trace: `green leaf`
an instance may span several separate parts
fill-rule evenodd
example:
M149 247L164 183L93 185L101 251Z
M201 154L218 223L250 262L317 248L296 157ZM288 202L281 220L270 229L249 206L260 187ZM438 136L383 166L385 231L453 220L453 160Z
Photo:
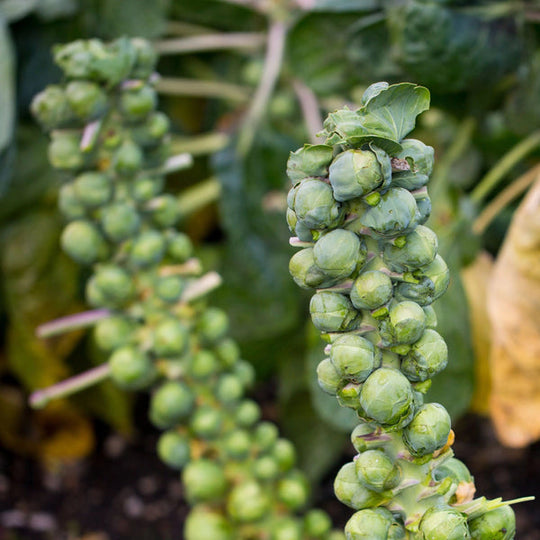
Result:
M0 81L3 81L0 85L0 151L4 150L10 142L12 137L14 127L15 105L14 55L13 48L6 21L2 16L1 8L2 4L0 4Z

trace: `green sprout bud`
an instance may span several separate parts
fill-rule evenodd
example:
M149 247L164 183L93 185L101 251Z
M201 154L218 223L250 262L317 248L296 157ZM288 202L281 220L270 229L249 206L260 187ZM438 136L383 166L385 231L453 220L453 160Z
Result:
M336 368L329 358L320 361L317 367L317 377L319 385L323 391L331 395L335 395L342 384L342 376Z
M345 334L334 341L331 348L330 355L331 362L341 376L348 380L352 380L356 382L364 382L369 375L378 365L374 346L370 341L360 336L352 334Z
M362 272L357 278L354 283L351 290L350 296L352 304L358 309L373 310L377 309L388 303L392 296L393 292L393 286L390 277L384 273L376 270Z
M337 332L350 330L356 327L358 320L358 313L353 307L348 297L342 294L322 291L315 294L310 301L310 311L313 323L315 327L324 332Z
M295 212L289 208L287 208L286 213L286 219L288 227L288 228L291 234L295 234L295 229L298 222Z
M100 86L92 82L86 81L73 81L68 84L65 91L67 99L73 111L77 117L86 122L93 120L102 116L107 112L108 105L107 96Z
M309 486L305 475L299 471L293 471L281 480L278 482L277 491L278 499L286 505L291 510L296 511L303 507L307 502L309 495Z
M107 352L111 351L128 343L132 338L135 327L134 322L125 316L119 315L114 315L98 321L93 330L94 339L100 349Z
M187 499L193 504L204 502L208 502L221 499L225 493L227 488L227 481L223 470L219 464L209 459L198 459L187 464L182 473L182 478Z
M217 343L214 347L214 351L223 367L230 368L234 366L240 357L240 351L237 343L231 338L224 338Z
M425 315L426 324L426 328L435 329L437 326L437 317L436 313L434 309L431 305L427 305L429 306L424 306L423 308Z
M432 208L431 199L427 193L415 193L414 196L416 202L417 208L417 212L415 216L415 222L419 225L424 224L429 218L431 214Z
M244 390L242 382L239 377L233 374L224 374L218 380L216 388L216 396L219 401L224 404L231 404L237 402L243 396Z
M134 390L145 388L152 382L156 374L155 369L149 357L137 347L131 346L124 346L115 350L108 360L112 380L117 384L123 388Z
M302 540L303 538L301 522L297 519L291 518L281 518L273 524L270 540Z
M420 407L411 422L404 428L403 435L403 439L406 445L412 454L416 456L424 456L442 448L447 442L451 427L451 420L449 414L443 406L437 403L429 403Z
M405 530L401 525L394 521L391 513L387 510L383 508L378 508L374 509L364 509L357 512L350 518L345 527L346 540L399 540L407 538Z
M163 257L166 247L165 240L160 232L152 230L148 230L138 235L133 241L129 255L131 263L138 267L146 267L159 263Z
M405 159L409 164L411 170L394 173L392 180L393 185L397 187L401 187L411 191L419 189L427 184L428 180L433 168L434 160L434 149L415 139L405 139L400 142L402 150L393 157L399 159Z
M138 213L136 209L128 203L119 202L109 205L101 210L101 226L107 238L114 242L120 242L135 235L139 229L141 221Z
M150 401L150 410L149 415L153 424L160 428L168 428L172 426L189 415L193 408L195 398L191 389L185 383L177 381L167 381L160 386L153 394Z
M197 437L207 440L212 440L219 436L222 428L224 418L220 410L218 410L213 407L204 405L197 408L190 418L190 427L193 434Z
M227 502L227 510L229 514L234 520L242 523L246 523L260 520L268 512L270 505L270 501L268 496L259 484L254 481L248 481L237 485L230 492Z
M199 337L203 343L212 345L224 337L228 331L229 327L229 320L227 314L221 309L213 307L208 307L201 315L197 323L197 329Z
M222 515L206 507L197 506L194 510L190 512L186 520L185 528L184 532L185 536L185 540L234 540L235 536L233 532L232 527L228 519Z
M341 280L351 275L355 270L360 268L365 264L367 255L367 250L364 243L360 241L357 235L353 232L341 229L336 229L322 236L315 244L313 248L313 254L316 265L328 276Z
M515 516L513 509L506 505L487 512L481 516L473 519L469 523L469 528L472 540L512 540L515 536L516 529Z
M472 483L474 480L470 472L465 464L457 458L451 457L444 462L433 471L433 476L436 481L441 481L445 478L449 477L457 485L464 482L467 483Z
M245 400L239 404L234 414L234 418L237 424L241 427L245 428L249 428L255 424L260 418L261 414L260 407L254 402L250 400Z
M359 480L368 489L378 492L382 492L396 487L399 483L401 479L401 475L400 470L393 462L382 450L368 450L358 455L355 460L355 469Z
M306 533L310 536L318 538L324 537L326 535L330 532L332 525L331 519L326 512L318 509L309 510L304 517L304 528Z
M180 276L170 275L172 276L162 276L157 279L155 285L155 292L158 297L165 302L172 303L176 302L180 299L181 295L185 288L185 280Z
M58 206L60 211L65 218L69 220L77 220L86 217L86 209L80 202L76 194L72 183L69 184L65 184L60 188L58 202Z
M190 452L189 439L184 435L182 435L176 431L171 430L163 433L159 438L157 444L157 452L160 459L167 465L172 468L180 470L190 461Z
M362 196L378 188L384 182L384 176L380 165L374 152L367 150L348 150L341 153L334 159L329 168L329 179L333 189L335 199L341 202Z
M73 259L83 265L89 265L95 262L104 256L107 251L106 243L96 227L92 223L82 220L78 220L72 222L66 226L61 237L61 244L64 251Z
M314 252L313 248L305 248L294 254L290 260L289 265L289 271L293 279L298 286L305 289L321 288L325 288L335 284L340 280L330 277L326 274L316 265L314 257Z
M113 160L113 165L116 172L121 175L126 176L131 176L137 173L142 167L144 156L139 146L135 143L129 140L125 140L115 154Z
M303 181L294 192L294 208L298 221L310 229L324 229L338 226L342 221L344 214L341 205L334 200L332 189L328 184L320 180L310 178Z
M48 155L49 161L53 167L61 170L72 171L76 171L82 168L85 164L87 160L80 148L81 136L77 133L54 131L51 135L52 139L48 148Z
M176 224L180 216L177 198L169 194L164 194L150 201L151 209L151 217L153 221L158 227L165 228L171 227Z
M445 508L435 508L427 510L422 519L419 527L425 538L431 540L470 540L471 536L467 524L465 516L460 512L449 507Z
M385 434L384 436L379 436L376 431L376 428L367 422L362 422L356 426L352 432L350 438L352 444L358 453L364 452L369 449L377 448L383 446L386 441L389 440L389 436Z
M189 237L184 233L176 232L167 239L167 254L172 258L174 262L182 263L188 260L193 255L193 245Z
M337 395L338 402L341 406L350 408L354 409L358 409L359 405L359 397L361 389L361 385L357 383L349 382L343 386L338 390Z
M203 349L196 352L191 359L189 367L189 372L192 377L198 380L203 380L218 372L219 368L216 356L211 352Z
M417 303L410 301L405 301L394 304L389 311L389 317L382 322L380 330L381 336L386 343L391 344L412 344L419 340L423 335L425 328L425 314L423 309Z
M253 472L255 476L259 480L264 481L268 481L273 480L277 478L280 472L280 470L277 461L271 456L268 455L257 458L254 462L253 465Z
M431 378L442 371L446 367L448 359L448 348L443 338L434 330L430 329L426 329L420 339L413 344L401 364L401 371L412 381L424 381Z
M287 162L287 174L291 181L295 183L300 181L307 177L326 177L328 172L328 167L332 159L333 151L331 146L323 145L317 145L305 144L303 147L291 153Z
M143 176L135 179L131 184L131 196L138 202L147 202L163 191L164 183L164 176Z
M355 468L355 464L351 462L344 465L339 471L334 482L334 489L336 497L344 504L354 509L359 510L380 504L383 498L379 493L367 489L358 479Z
M367 416L381 424L392 426L406 420L410 417L413 399L413 392L410 383L402 373L394 369L381 367L373 372L366 380L362 388L360 396L360 404Z
M239 360L233 368L233 372L235 376L239 381L243 388L248 388L254 385L256 377L255 368L248 362L243 360Z
M168 117L164 113L158 112L154 112L147 117L143 124L135 126L131 130L131 135L134 141L139 145L145 147L154 147L161 144L163 141L163 137L169 132L170 124Z
M408 230L414 219L417 211L416 201L409 191L401 188L390 188L386 193L381 196L381 200L376 206L368 207L364 213L359 218L360 223L365 227L371 229L375 236L383 238L391 238L399 236Z
M154 110L157 104L157 98L156 91L150 86L146 85L135 89L124 90L121 94L119 102L119 107L126 120L133 122L137 122L143 120L150 112Z
M295 228L295 233L299 240L306 242L315 242L316 236L313 231L302 222L298 221Z
M129 301L134 296L134 286L132 277L127 271L120 267L112 264L99 267L94 277L95 285L100 291L109 306L116 307L120 307Z
M413 271L419 267L425 266L431 263L434 259L437 253L438 243L436 234L429 228L419 225L415 230L406 236L406 244L402 247L398 247L389 242L384 246L383 255L383 260L392 271L399 272Z
M112 196L113 190L111 179L106 174L95 172L85 172L77 177L73 184L74 193L79 202L87 208L96 208L104 205L109 202Z
M132 69L131 76L140 79L146 79L151 75L155 68L158 58L158 54L157 52L150 42L145 39L139 38L130 38L131 45L135 52L135 61Z
M264 451L269 450L273 447L278 438L278 431L277 427L273 424L265 421L258 424L254 432L254 441L259 448Z
M239 429L236 429L228 434L223 443L225 451L230 458L237 460L243 460L249 455L251 448L251 437L247 431Z
M165 357L180 356L186 351L189 341L189 331L178 319L170 317L165 319L156 326L153 332L153 341L152 348L156 355L160 357Z
M56 85L51 85L34 97L31 106L31 111L33 115L45 130L49 130L62 127L69 123L73 119L73 114L63 88Z
M275 459L281 471L285 472L291 469L294 465L296 461L296 453L294 445L286 439L279 438L275 443L271 451L272 455Z

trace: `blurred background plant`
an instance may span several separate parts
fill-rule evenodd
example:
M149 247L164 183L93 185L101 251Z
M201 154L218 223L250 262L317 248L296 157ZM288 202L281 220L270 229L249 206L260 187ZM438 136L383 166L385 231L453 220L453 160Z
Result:
M2 348L0 359L0 443L12 452L35 457L52 472L91 453L95 445L95 418L126 436L133 435L136 423L133 399L106 382L77 396L32 413L25 404L29 392L91 367L94 357L82 331L44 341L34 335L38 324L81 309L84 274L58 250L61 223L55 206L59 182L46 163L46 138L29 116L29 102L38 91L61 77L49 54L54 43L95 36L108 40L125 34L153 39L161 56L159 65L161 106L173 120L173 153L189 152L194 158L193 168L170 177L168 189L177 193L185 211L182 227L194 241L206 267L221 272L225 284L213 295L213 303L226 309L244 357L254 362L262 393L272 393L266 412L298 446L300 464L316 483L336 464L356 419L319 391L314 372L323 347L307 319L307 299L289 279L285 195L289 187L284 172L288 153L308 138L315 142L324 114L346 103L353 109L366 86L377 80L417 82L430 88L433 108L420 119L416 136L435 148L435 169L430 188L433 210L429 225L438 233L441 252L453 275L449 292L436 305L440 331L448 343L451 361L445 372L436 379L427 399L442 402L456 419L468 411L492 415L503 443L521 448L540 437L540 375L535 360L540 342L537 294L540 227L537 197L521 213L521 229L506 240L518 248L505 248L506 260L497 256L525 191L538 178L540 149L540 5L536 1L315 0L0 0L0 257ZM490 329L487 307L489 297L494 333ZM500 294L510 282L516 294ZM518 374L526 383L509 384ZM514 333L527 320L527 332ZM513 340L502 335L510 328Z

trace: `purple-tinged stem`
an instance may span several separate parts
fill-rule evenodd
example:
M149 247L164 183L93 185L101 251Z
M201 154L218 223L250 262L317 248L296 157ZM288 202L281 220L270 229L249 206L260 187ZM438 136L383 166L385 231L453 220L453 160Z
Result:
M96 309L56 319L43 324L37 327L36 331L36 335L41 338L45 338L50 337L74 330L91 326L97 322L112 315L108 309Z

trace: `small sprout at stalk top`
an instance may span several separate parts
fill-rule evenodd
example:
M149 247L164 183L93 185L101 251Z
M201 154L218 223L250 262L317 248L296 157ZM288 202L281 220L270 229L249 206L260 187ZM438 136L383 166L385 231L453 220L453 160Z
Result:
M400 187L413 191L419 189L427 184L428 180L433 168L434 160L434 149L415 139L405 139L399 143L403 146L401 151L394 156L398 159L406 159L410 166L410 170L394 173L392 180L393 186Z
M448 439L451 427L451 420L449 414L443 406L437 403L429 403L420 407L411 422L404 428L403 437L405 443L413 455L418 456L423 456L431 453L444 447Z
M303 147L290 154L287 164L287 174L292 183L296 183L307 177L326 177L328 173L328 167L332 159L333 151L331 146L323 145L317 145L305 144Z

